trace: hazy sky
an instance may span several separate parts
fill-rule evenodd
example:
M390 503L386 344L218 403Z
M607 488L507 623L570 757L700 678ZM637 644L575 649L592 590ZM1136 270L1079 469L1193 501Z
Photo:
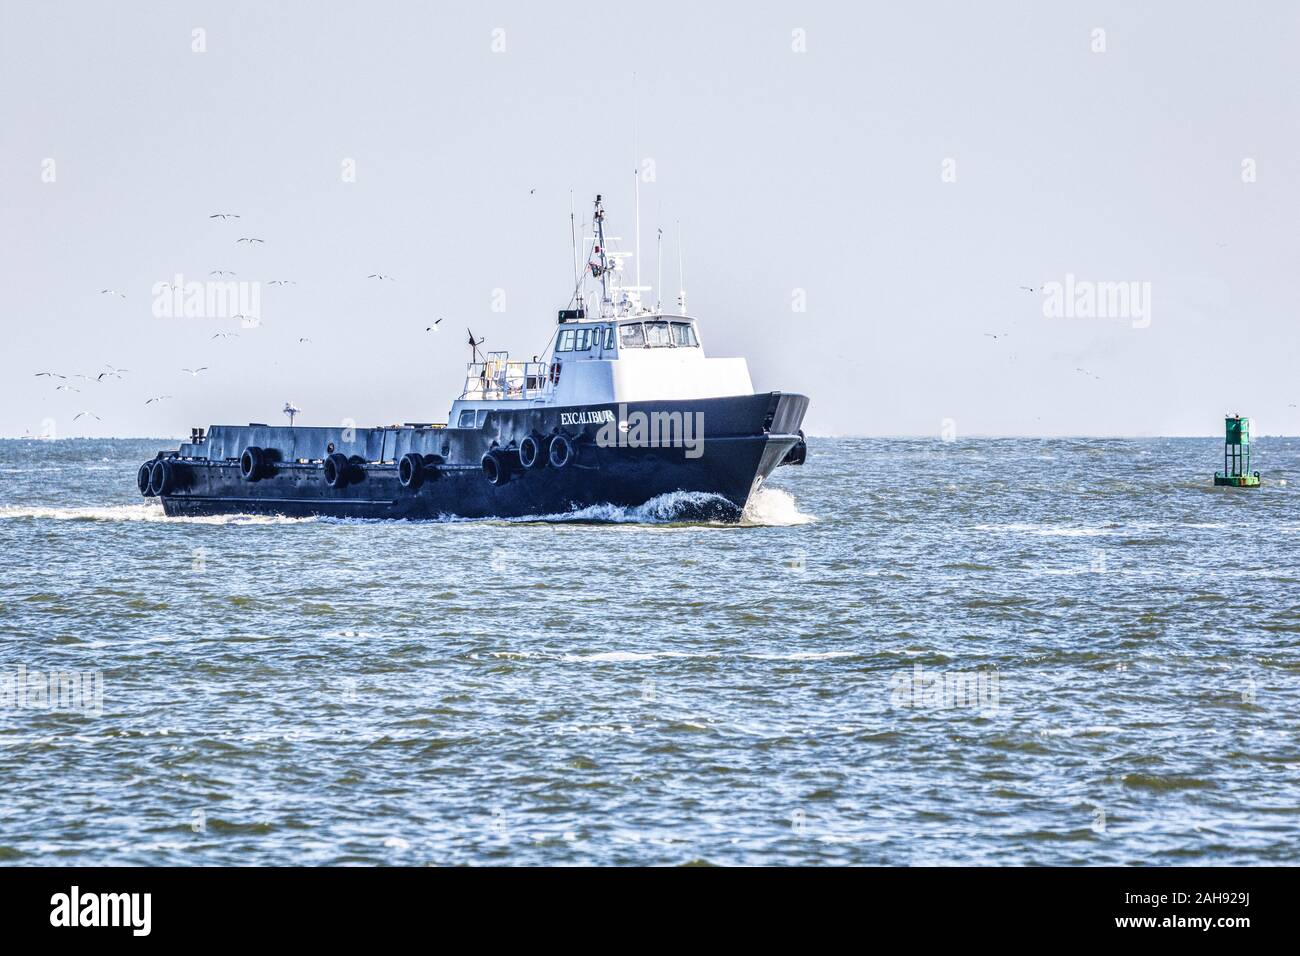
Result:
M0 436L40 432L48 419L62 435L166 436L218 422L279 421L286 399L303 408L302 424L442 420L463 383L466 327L526 357L542 349L571 290L570 190L584 218L597 191L605 194L611 231L631 241L633 169L642 168L643 279L653 280L655 228L665 228L665 283L675 289L675 220L683 223L687 296L710 355L747 355L756 388L806 392L812 434L935 434L952 418L957 434L1219 434L1223 412L1253 413L1262 432L1300 434L1296 273L1300 258L1300 7L1292 3L750 3L556 4L7 2L0 27L0 252L6 334L0 350ZM298 285L262 287L262 327L152 315L153 284L221 269L248 280L291 279ZM1150 283L1146 318L1048 318L1039 289L1070 274L1083 283ZM61 392L36 371L97 375L107 364L132 370L125 377ZM440 315L445 332L423 332Z

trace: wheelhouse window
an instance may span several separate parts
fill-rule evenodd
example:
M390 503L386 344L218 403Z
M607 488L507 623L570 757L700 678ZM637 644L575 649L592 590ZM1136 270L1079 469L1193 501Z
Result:
M620 348L642 348L646 346L645 334L641 323L628 323L620 326Z
M458 428L473 428L475 425L475 411L472 409L462 409L459 415L458 424Z
M691 324L687 323L674 322L672 325L672 337L673 345L677 347L698 347L699 344Z
M555 351L571 351L574 349L577 330L571 329L564 329L559 334L556 346Z
M670 347L673 343L671 337L669 323L665 321L651 321L645 323L645 343L648 348Z
M604 350L614 350L615 338L614 326L607 326L604 330Z
M591 346L591 330L587 328L576 329L576 339L573 348L577 351L587 351Z

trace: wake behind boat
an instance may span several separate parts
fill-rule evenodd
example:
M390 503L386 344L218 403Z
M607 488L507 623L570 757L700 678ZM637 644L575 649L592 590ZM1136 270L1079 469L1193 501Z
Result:
M600 504L634 507L671 492L704 493L719 506L709 517L735 520L763 481L781 464L803 464L807 449L800 426L809 401L805 396L777 391L754 393L745 358L706 358L697 321L686 314L683 292L675 314L641 305L642 285L620 286L624 255L607 250L601 197L597 196L589 255L569 306L558 313L558 325L543 360L517 361L504 352L480 353L473 334L465 384L445 424L416 423L374 428L295 426L289 407L291 425L224 425L192 429L191 440L140 465L136 484L145 497L159 497L168 516L243 513L370 518L511 517L559 513ZM588 294L588 279L599 285Z

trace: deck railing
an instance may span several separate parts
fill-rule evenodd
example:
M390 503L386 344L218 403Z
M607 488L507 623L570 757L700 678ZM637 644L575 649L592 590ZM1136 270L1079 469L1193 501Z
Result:
M515 361L490 354L486 361L469 363L464 391L459 398L463 400L526 400L538 398L549 389L548 366L545 362Z

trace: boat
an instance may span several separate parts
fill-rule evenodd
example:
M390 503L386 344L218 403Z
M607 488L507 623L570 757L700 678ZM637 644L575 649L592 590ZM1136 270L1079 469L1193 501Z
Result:
M159 499L167 516L205 516L241 513L373 519L509 518L563 514L598 505L637 507L669 494L685 506L684 517L733 521L778 466L804 464L808 449L801 426L809 401L803 394L754 391L745 359L706 357L698 321L687 314L682 290L674 312L643 304L640 281L623 285L625 253L607 248L602 197L597 195L583 269L574 236L575 289L567 308L561 309L547 351L529 360L512 359L507 352L480 352L482 341L469 332L470 356L464 386L445 423L418 422L372 427L296 425L299 409L287 402L288 426L259 423L192 428L190 439L138 466L137 488L144 497Z

